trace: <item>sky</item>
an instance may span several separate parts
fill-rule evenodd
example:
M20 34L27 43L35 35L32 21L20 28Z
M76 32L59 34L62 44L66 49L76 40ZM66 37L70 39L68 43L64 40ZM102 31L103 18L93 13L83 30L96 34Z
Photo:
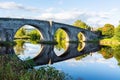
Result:
M77 20L81 20L86 23L90 26L95 27L99 27L103 26L103 25L108 23L112 24L116 26L119 24L120 20L120 0L0 0L0 17L19 18L35 19L44 20L51 20L57 22L68 24L72 24Z

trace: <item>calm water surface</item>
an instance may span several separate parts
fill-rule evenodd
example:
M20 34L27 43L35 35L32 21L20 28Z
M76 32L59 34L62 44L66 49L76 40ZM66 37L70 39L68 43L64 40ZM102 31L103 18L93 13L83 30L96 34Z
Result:
M59 70L63 71L68 74L72 76L74 80L81 80L79 79L88 80L120 80L120 55L119 51L120 49L118 48L116 49L115 47L114 49L109 47L103 47L98 51L93 51L88 54L85 54L85 53L80 56L78 56L65 60L57 62L56 62L49 66L52 66ZM14 50L20 59L24 60L30 58L34 58L39 55L39 54L42 50L42 48L43 48L41 44L24 43L22 46L21 50L19 50L20 48L17 49L17 46L14 47ZM54 49L53 49L56 54L56 55L60 57L61 55L67 51L68 47L62 47L58 45L54 46L53 45ZM78 51L81 50L77 47L73 47L79 49ZM74 53L76 51L73 51L73 55ZM91 49L91 44L90 47ZM39 66L41 65L36 65ZM67 43L66 45L68 45ZM83 48L82 46L81 48ZM47 57L46 59L48 59ZM86 45L87 47L87 44Z
M73 77L74 77L75 80L79 80L80 77L80 79L89 80L120 80L120 67L116 64L118 63L114 58L108 59L107 60L102 57L100 53L99 55L96 51L92 56L88 55L88 56L80 60L76 61L74 58L72 59L57 63L53 64L52 66L56 67L56 68L65 72L69 74Z

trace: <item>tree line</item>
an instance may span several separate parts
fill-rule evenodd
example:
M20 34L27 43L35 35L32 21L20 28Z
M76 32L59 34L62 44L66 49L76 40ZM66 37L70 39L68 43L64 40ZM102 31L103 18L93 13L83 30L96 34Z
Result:
M116 39L120 41L120 23L119 25L115 27L115 26L109 23L105 24L103 25L105 26L102 26L96 29L95 32L99 34L101 37L102 38L112 38ZM80 20L76 20L73 24L74 26L79 27L85 29L90 30L94 29L92 27L88 25L84 22Z
M29 31L27 31L27 29L23 27L22 27L16 32L15 37L15 39L29 39L33 41L40 40L41 38L40 32L36 29L32 29Z

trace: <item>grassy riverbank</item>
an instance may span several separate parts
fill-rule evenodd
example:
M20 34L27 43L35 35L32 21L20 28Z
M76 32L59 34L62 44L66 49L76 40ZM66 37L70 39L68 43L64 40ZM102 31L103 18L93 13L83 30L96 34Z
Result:
M15 56L11 55L0 55L0 62L1 60L0 67L0 80L69 80L67 79L71 80L71 78L65 74L65 73L55 69L56 68L52 67L47 66L41 67L38 69L34 69L33 67L33 63L31 61L26 63L20 60Z
M111 38L107 38L109 39L104 39L100 40L100 45L111 46L115 46L120 45L120 41L116 40L118 39Z

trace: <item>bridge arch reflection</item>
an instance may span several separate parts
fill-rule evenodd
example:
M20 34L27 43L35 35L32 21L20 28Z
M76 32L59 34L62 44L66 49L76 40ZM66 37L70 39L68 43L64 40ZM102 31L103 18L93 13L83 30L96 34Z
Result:
M85 46L85 42L79 42L78 45L77 49L79 52L83 50Z
M44 45L44 48L48 49L43 51L44 54L40 55L33 59L36 65L42 65L50 63L54 63L62 61L69 59L74 58L81 55L88 54L92 52L94 52L100 49L100 48L99 44L87 43L83 43L85 44L84 48L80 51L77 50L78 44L74 44L70 43L68 49L64 52L65 53L60 56L57 56L55 52L54 53L54 48L53 47L55 46L48 45Z
M77 50L78 44L76 44L70 43L68 48L64 54L60 56L57 56L54 51L54 45L49 45L45 44L41 46L43 46L43 50L42 48L41 52L37 53L39 54L33 58L32 59L37 67L39 65L44 65L50 63L52 63L50 64L58 62L63 61L69 59L78 57L79 56L80 56L94 52L98 51L98 49L99 51L101 47L100 47L98 43L92 44L94 43L85 43L85 47L80 51ZM6 54L14 53L15 52L12 47L8 48L3 48L5 47L1 48L0 47L0 51L3 51L5 53L4 51L7 51ZM26 63L26 60L25 61Z

